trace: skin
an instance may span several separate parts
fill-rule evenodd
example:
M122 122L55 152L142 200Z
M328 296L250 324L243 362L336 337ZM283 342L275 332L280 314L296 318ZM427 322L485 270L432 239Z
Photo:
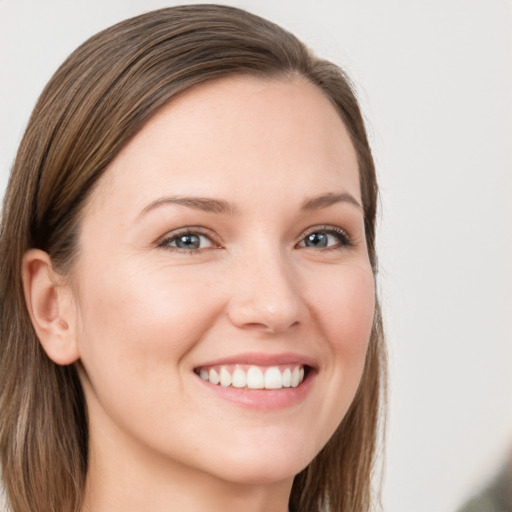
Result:
M90 422L90 461L84 511L218 511L233 510L285 512L294 475L304 468L326 443L346 413L359 384L373 320L374 282L366 248L356 155L340 116L318 88L298 78L278 80L232 77L198 86L164 107L120 153L91 194L82 215L78 251L72 274L63 282L51 270L51 262L39 251L30 252L24 260L24 280L32 317L47 354L62 365L78 361ZM269 356L285 353L308 357L314 368L309 390L299 402L277 408L245 407L212 392L193 370L207 362L248 353ZM175 196L211 198L229 203L230 208L220 213L160 200ZM185 228L202 234L200 249L177 249L175 235ZM312 233L328 234L326 247L307 246L304 239ZM337 201L325 201L305 211L301 207L313 197L342 195Z

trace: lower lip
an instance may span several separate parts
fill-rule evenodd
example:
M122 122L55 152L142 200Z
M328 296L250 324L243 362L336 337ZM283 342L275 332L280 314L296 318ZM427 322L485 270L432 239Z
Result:
M210 392L222 399L243 407L251 409L268 410L277 410L287 408L302 403L311 389L316 373L310 370L301 384L294 388L283 388L276 390L265 390L241 388L237 388L230 386L215 385L198 377L199 382Z

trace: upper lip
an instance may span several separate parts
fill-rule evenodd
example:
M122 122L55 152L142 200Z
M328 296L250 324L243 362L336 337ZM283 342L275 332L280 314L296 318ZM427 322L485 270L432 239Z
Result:
M248 365L262 366L297 365L307 366L313 368L317 368L318 364L312 357L291 352L272 354L264 353L242 353L204 362L196 366L196 368L225 365L241 364Z

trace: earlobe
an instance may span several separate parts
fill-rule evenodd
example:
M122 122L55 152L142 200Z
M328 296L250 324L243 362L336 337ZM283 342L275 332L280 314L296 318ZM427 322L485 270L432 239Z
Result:
M51 259L47 253L38 249L31 249L25 253L22 263L22 276L25 299L31 320L42 346L49 357L56 363L62 365L71 364L79 358L79 354L75 331L75 312L72 301L72 295L68 285L63 283L53 269Z

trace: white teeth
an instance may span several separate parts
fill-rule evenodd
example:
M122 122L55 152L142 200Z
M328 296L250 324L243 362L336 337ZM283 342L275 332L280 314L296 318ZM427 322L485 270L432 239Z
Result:
M208 381L213 384L225 387L231 386L237 388L260 389L278 390L283 388L296 387L304 380L305 371L303 365L260 367L253 365L246 370L240 365L228 365L207 369L202 367L198 373L201 379Z
M242 388L246 387L247 382L247 378L246 374L242 369L238 368L236 368L233 373L232 378L232 386L238 388Z
M247 387L251 389L264 389L265 385L263 373L259 368L255 366L251 366L247 373Z
M211 369L209 372L209 379L210 383L215 384L219 384L220 380L219 376L216 370L215 369Z
M225 367L222 367L220 373L220 382L221 386L226 387L231 385L232 381L231 374L227 371Z
M295 367L292 372L291 375L291 387L295 387L294 388L298 386L300 382L300 372L298 367Z
M288 368L286 368L282 375L282 379L283 387L290 387L291 385L291 370Z
M271 367L266 370L265 376L265 389L279 389L283 387L282 380L282 375L278 367Z

